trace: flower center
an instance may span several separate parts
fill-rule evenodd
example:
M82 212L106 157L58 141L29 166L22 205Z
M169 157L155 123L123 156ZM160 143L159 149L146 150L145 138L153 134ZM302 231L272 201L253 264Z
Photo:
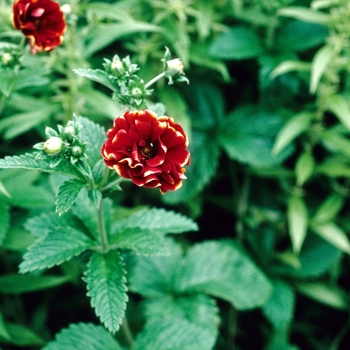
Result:
M155 144L151 142L147 142L145 146L140 147L139 149L142 155L145 159L149 159L154 157L156 154L157 148Z

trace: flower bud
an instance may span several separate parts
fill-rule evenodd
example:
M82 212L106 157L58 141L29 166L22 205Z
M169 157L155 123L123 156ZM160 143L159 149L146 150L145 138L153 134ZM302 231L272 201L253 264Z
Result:
M71 153L73 157L78 158L83 154L83 150L82 147L76 145L71 148Z
M118 55L114 56L113 60L110 67L111 73L115 75L116 76L121 76L125 73L125 69L123 63L120 59Z
M61 152L63 147L63 140L59 137L54 136L50 138L44 143L44 144L43 148L46 154L47 153L49 155L55 155Z
M165 75L169 77L176 75L179 75L184 74L184 66L180 59L178 58L167 61L166 64Z
M71 125L69 125L65 127L63 131L64 135L68 141L72 141L77 134L75 128Z
M13 61L14 57L9 53L4 53L1 58L2 64L5 66L7 66Z

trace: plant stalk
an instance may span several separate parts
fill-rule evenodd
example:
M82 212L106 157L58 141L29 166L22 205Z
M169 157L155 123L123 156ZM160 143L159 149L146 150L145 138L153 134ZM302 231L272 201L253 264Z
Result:
M145 84L144 88L146 89L159 80L165 76L165 72L162 72L162 73L158 75L152 79L147 83Z
M109 249L109 246L107 234L105 223L104 212L104 201L102 197L98 211L98 224L99 236L102 248L103 253L107 253Z

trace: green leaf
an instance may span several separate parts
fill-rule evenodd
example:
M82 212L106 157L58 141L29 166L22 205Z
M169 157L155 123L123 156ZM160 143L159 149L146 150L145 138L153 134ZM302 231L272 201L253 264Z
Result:
M0 160L0 168L5 169L19 169L38 170L50 173L55 172L74 176L79 178L83 178L81 173L73 166L63 159L58 166L56 166L54 170L50 167L50 163L44 159L35 159L35 155L32 153L27 153L19 156L7 156L1 159Z
M103 255L98 253L93 253L88 264L88 268L84 275L84 280L87 284L88 293L87 294L91 299L91 304L100 320L111 333L115 333L119 328L126 308L126 304L128 299L127 295L126 278L125 279L126 272L124 269L124 262L122 257L118 251L111 251L108 253Z
M8 204L0 198L0 223L1 221L0 230L0 246L1 246L5 238L10 225L10 211Z
M83 55L86 58L117 40L127 35L136 33L149 32L157 32L161 31L161 28L153 24L139 21L131 20L129 19L120 23L111 23L105 24L99 23L99 25L92 26L90 30L87 35L87 44L85 47Z
M146 255L163 255L168 253L167 245L166 244L163 235L160 234L152 230L146 228L134 227L125 227L122 225L113 229L113 236L111 236L109 243L116 247L124 249L130 249L135 251L139 254Z
M69 226L74 227L74 223L69 215L63 217L59 217L56 212L47 212L37 216L32 217L27 220L24 225L25 229L29 231L34 237L39 238L44 238L47 233L52 230L55 230L56 227L67 227Z
M75 201L79 193L85 184L78 179L73 178L66 181L61 185L59 187L56 196L56 212L61 215L68 211Z
M287 213L288 219L288 225L289 233L292 243L294 252L299 253L303 243L306 236L308 225L308 214L306 206L303 200L299 196L291 195L288 201L288 209Z
M176 280L176 276L182 260L182 253L180 247L171 240L168 240L168 249L171 255L163 256L154 256L148 257L140 256L136 258L136 264L131 271L129 281L131 290L140 294L146 297L153 297L166 296L173 291L177 291Z
M264 304L269 297L271 292L271 285L266 277L255 265L252 261L242 250L239 246L228 241L218 242L214 241L194 245L189 251L184 259L183 266L179 280L179 288L184 292L203 292L228 301L236 308L240 310L250 309ZM209 257L210 263L207 262Z
M4 323L3 317L0 311L0 338L2 338L8 341L10 340L10 336L6 328L5 321Z
M317 301L332 307L343 310L348 310L349 300L347 294L343 290L338 287L329 285L319 282L300 282L295 284L296 287L299 292Z
M209 55L215 58L229 60L236 60L252 58L257 57L262 53L263 49L260 43L259 38L254 31L252 31L245 27L235 27L228 30L220 35L214 40L209 49Z
M294 6L296 7L285 7L278 10L278 15L283 16L294 18L305 22L314 23L323 25L327 25L330 21L331 20L331 16L322 12L309 9L309 8L304 7L300 7Z
M292 151L291 146L276 154L272 152L273 142L284 121L284 116L279 112L273 112L257 106L244 106L236 109L221 123L218 134L218 140L230 158L237 160L255 167L268 167L275 166L280 163L289 156Z
M96 164L101 158L101 154L100 151L102 146L106 139L106 132L104 128L88 119L83 117L78 117L77 120L83 126L79 133L80 138L84 141L88 143L87 151L85 152L89 159L89 165L92 166Z
M264 314L274 327L276 329L280 329L287 328L291 322L293 317L295 302L295 295L293 289L287 284L281 281L277 280L273 282L273 290L271 295L267 302L262 306L262 310Z
M326 130L322 131L321 136L321 140L325 147L330 151L336 153L340 153L348 157L350 156L350 143L349 139L345 137L340 133L336 132L335 130L329 129L330 130Z
M115 88L114 81L115 77L112 76L106 72L99 69L92 69L76 68L78 69L73 69L74 72L79 75L87 78L91 80L99 83L105 86L113 91L116 91L116 86Z
M152 322L163 319L165 315L173 319L181 319L186 320L202 328L209 330L213 336L213 342L217 335L217 330L219 323L219 310L214 300L206 295L202 294L195 294L191 295L177 296L170 295L162 297L147 299L144 305L147 322Z
M317 224L321 224L334 220L337 216L340 211L343 207L344 206L345 198L341 195L337 193L331 193L320 205L317 210L312 219L311 222L317 225Z
M18 324L10 323L6 323L6 327L11 339L11 343L22 347L25 346L43 346L45 343L44 339L43 339L35 333L30 329L22 325Z
M294 268L289 266L281 269L281 273L284 275L300 278L315 278L325 273L332 268L339 259L341 255L340 251L328 242L318 236L311 233L307 238L305 242L302 250L296 258L298 258L298 266Z
M24 256L24 260L20 265L20 272L23 273L39 269L39 270L49 268L55 265L58 265L67 260L71 259L72 257L81 253L94 245L94 242L88 238L85 234L71 227L58 226L52 229L44 236L36 240L35 243L30 246Z
M28 131L47 120L48 120L55 107L51 107L50 109L44 109L21 113L13 114L9 117L5 118L0 121L0 131L3 132L3 136L5 140L12 139Z
M56 335L55 340L48 343L42 350L89 350L87 349L96 350L122 350L122 348L112 335L106 331L103 327L89 323L80 323L78 324L72 324L67 328L62 330Z
M346 252L346 253L350 254L350 243L348 238L345 232L333 222L327 222L329 223L318 224L314 224L311 226L312 230L316 233L321 237L342 251Z
M173 211L167 211L164 209L154 208L148 209L146 208L132 214L126 219L122 221L117 222L115 226L120 229L124 227L133 228L149 229L149 230L162 235L170 233L176 234L181 233L198 230L198 226L193 220Z
M311 73L310 87L309 89L310 93L315 93L322 76L326 69L334 58L335 56L335 51L334 47L329 45L325 45L325 46L318 50L312 62Z
M306 151L300 155L296 163L295 171L296 175L296 182L298 186L302 186L311 176L313 173L315 166L315 161L310 151Z
M348 130L350 130L350 106L348 102L344 96L337 94L327 96L326 102L330 111L335 114L335 115L339 120L345 127Z
M147 324L141 333L139 333L131 350L153 350L157 349L168 350L210 350L214 347L213 337L210 331L200 327L183 319L173 319L165 315L163 319Z
M306 112L302 112L295 115L289 119L286 123L280 130L275 141L272 151L273 154L278 154L286 147L297 137L308 129L314 117L313 113Z
M302 51L312 48L323 43L328 35L328 31L326 26L321 25L313 23L304 22L304 21L293 20L283 25L278 33L276 40L276 46L279 50Z
M55 287L67 282L70 279L66 276L44 275L46 276L26 275L11 274L0 276L0 292L5 293L14 294L18 294L36 291L49 288Z

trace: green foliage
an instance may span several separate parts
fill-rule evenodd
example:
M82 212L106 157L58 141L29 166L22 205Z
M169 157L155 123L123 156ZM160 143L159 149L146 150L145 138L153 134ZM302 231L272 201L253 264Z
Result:
M71 324L68 328L64 329L56 335L56 339L48 343L42 350L84 350L88 349L105 350L121 350L122 348L109 332L107 332L103 327L92 324L87 323Z
M96 314L100 317L101 321L110 332L114 333L119 329L126 307L126 303L128 299L126 292L127 292L124 265L123 260L120 254L116 251L112 251L107 254L102 255L98 253L93 253L90 259L84 276L84 280L87 284L88 293L87 294L91 299L91 304L95 309Z
M68 1L64 6L67 27L62 45L46 52L30 53L27 38L12 25L12 1L0 1L0 181L0 349L17 348L54 350L92 349L143 350L226 349L230 348L280 350L346 348L346 321L349 317L349 242L350 115L349 92L350 54L350 10L348 1L307 0L193 0ZM171 116L188 134L191 159L180 189L160 195L156 189L140 188L107 167L101 156L101 148L114 119L130 108L149 108L161 115ZM168 77L172 86L165 80L167 61L180 57L185 74ZM177 78L187 78L191 84L177 84Z

